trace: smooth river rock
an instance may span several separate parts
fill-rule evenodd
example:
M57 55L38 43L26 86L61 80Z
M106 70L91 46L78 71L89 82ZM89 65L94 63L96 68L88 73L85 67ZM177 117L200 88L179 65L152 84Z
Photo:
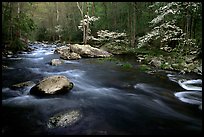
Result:
M47 77L45 78L37 84L31 88L30 93L30 94L37 95L50 95L54 94L65 93L69 91L73 88L73 83L68 80L67 77L60 75L55 75L53 76Z

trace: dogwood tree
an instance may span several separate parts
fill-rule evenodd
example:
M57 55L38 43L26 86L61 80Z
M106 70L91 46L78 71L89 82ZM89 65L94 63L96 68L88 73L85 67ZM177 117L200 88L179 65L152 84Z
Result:
M128 44L127 34L125 33L120 33L107 30L101 30L97 31L97 38L96 38L92 36L89 38L95 41L104 42L108 42L123 43Z
M190 12L192 14L196 12L201 4L202 3L186 2L171 2L169 3L165 2L159 3L161 2L157 2L150 6L150 8L156 8L155 12L157 15L150 23L150 27L152 27L152 31L148 32L147 34L143 36L138 39L138 48L139 48L145 45L150 45L154 41L159 41L160 43L160 48L163 49L171 49L170 43L173 41L176 42L173 44L180 45L195 45L195 39L191 39L189 36L189 22L188 20ZM185 15L186 20L185 31L179 26L179 22L182 17L184 17Z
M80 21L80 25L78 27L82 32L83 30L84 35L83 36L83 41L85 45L89 39L90 41L91 37L91 31L90 27L89 27L91 23L96 21L100 18L99 17L91 16L91 17L87 15L86 15L83 17L85 18Z

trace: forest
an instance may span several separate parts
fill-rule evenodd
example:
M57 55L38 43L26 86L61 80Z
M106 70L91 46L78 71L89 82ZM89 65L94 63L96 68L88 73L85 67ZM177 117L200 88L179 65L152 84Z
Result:
M202 2L197 2L2 2L2 85L3 125L2 134L47 134L52 135L89 134L93 135L126 134L188 134L199 135L202 131L202 119L201 115L202 105Z
M41 41L68 43L78 43L91 44L91 46L102 47L107 50L116 54L129 54L140 55L138 61L142 60L144 63L151 62L151 58L155 57L153 61L156 66L164 69L181 70L189 72L194 71L199 66L201 62L200 60L202 52L202 3L186 2L112 2L29 2L18 2L14 3L10 2L2 2L2 24L3 48L15 51L21 50L25 48L29 41ZM144 56L144 54L148 54L148 56Z

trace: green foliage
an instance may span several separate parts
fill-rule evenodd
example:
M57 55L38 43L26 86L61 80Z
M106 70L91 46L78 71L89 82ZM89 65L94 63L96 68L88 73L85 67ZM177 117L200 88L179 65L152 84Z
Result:
M48 38L47 29L44 27L39 27L41 28L37 28L37 36L36 40L39 41L41 41L46 40L47 42Z
M20 8L20 3L18 3L4 2L2 5L2 12L3 10L2 16L3 20L2 21L2 29L3 39L2 37L3 44L7 44L9 49L13 51L16 51L24 49L27 45L27 41L30 37L31 32L36 28L34 27L36 27L34 22L26 13L22 11L23 9ZM21 12L15 13L16 8L19 12L21 10ZM26 3L21 4L22 5Z

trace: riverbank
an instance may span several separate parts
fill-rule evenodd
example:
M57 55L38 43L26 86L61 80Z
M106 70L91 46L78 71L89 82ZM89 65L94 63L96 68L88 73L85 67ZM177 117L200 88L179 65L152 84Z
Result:
M136 60L140 63L145 65L155 67L158 69L166 70L177 71L183 73L195 73L201 75L202 75L202 57L198 57L200 56L195 52L192 51L187 54L183 52L184 53L180 52L176 49L170 51L166 50L166 51L161 49L148 47L137 48L133 48L126 45L116 45L108 43L102 46L101 47L101 48L106 50L111 53L115 55L124 55L135 56L135 60Z

